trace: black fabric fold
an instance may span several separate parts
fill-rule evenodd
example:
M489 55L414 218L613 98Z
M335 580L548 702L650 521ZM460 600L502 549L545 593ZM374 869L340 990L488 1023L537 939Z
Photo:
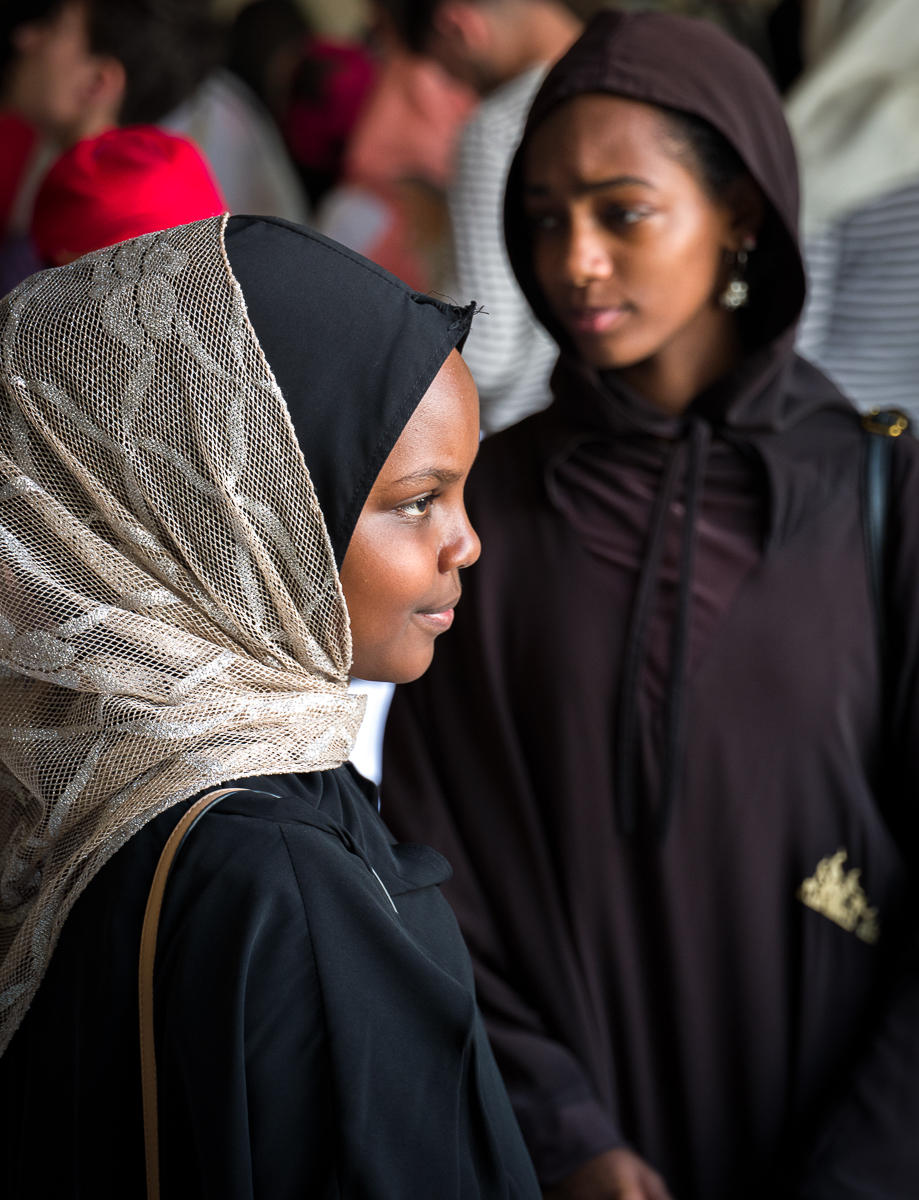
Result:
M620 695L618 732L616 748L617 778L616 803L619 826L624 835L635 833L637 818L635 795L635 760L638 722L637 703L640 673L644 665L648 621L653 607L667 521L678 478L682 447L677 443L670 449L663 479L651 517L650 531L636 590L633 611L628 629Z
M660 840L665 837L678 792L683 738L684 687L688 658L697 513L704 484L705 464L711 437L708 425L698 417L689 420L685 438L670 447L663 477L655 503L626 638L626 652L623 664L614 756L617 767L616 810L618 827L625 836L634 834L639 823L647 820ZM685 465L685 479L677 603L670 644L670 665L664 723L665 734L661 767L661 788L655 811L639 815L636 783L640 681L645 662L649 620L653 612L660 583L660 565L665 543L665 535L679 487L680 472Z
M687 670L697 513L700 505L707 454L710 442L710 431L706 423L696 418L690 422L688 475L685 497L685 507L679 575L679 597L671 647L671 674L666 713L665 753L663 765L661 794L656 823L660 839L666 836L672 810L678 796L683 745L685 695L684 684Z

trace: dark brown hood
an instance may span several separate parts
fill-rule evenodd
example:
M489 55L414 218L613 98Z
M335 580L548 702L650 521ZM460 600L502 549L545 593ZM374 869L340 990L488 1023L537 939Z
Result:
M512 162L505 196L505 235L511 264L532 308L564 352L570 350L566 336L554 319L533 276L529 240L522 204L522 164L525 147L534 129L561 103L583 93L603 92L677 109L708 121L735 149L766 198L768 210L751 264L751 304L743 314L748 348L756 353L759 369L789 357L805 293L804 273L797 233L799 194L795 153L778 92L756 56L710 22L665 14L606 11L597 14L571 49L549 72L531 107L521 144Z

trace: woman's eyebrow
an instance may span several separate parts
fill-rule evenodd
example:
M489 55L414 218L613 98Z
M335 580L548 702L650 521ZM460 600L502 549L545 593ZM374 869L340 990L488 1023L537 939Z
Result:
M462 472L457 470L451 470L434 467L430 467L411 472L392 482L397 485L419 484L433 481L443 485L453 483L462 478Z
M599 180L579 181L573 189L577 194L581 194L613 188L632 185L638 185L655 188L654 184L649 180L642 177L631 175L619 175ZM526 185L523 190L526 197L541 198L551 194L552 188L546 184L534 183Z

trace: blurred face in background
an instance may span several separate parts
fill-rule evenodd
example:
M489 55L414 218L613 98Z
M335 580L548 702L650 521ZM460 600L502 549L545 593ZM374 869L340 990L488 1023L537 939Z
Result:
M115 63L108 57L94 54L90 48L87 6L80 0L72 0L54 8L45 17L19 25L12 33L14 57L7 73L5 102L31 123L45 136L62 145L68 145L82 137L94 135L115 122L107 119L99 129L98 103L107 93Z
M507 6L499 3L482 3L477 0L443 0L435 10L424 48L425 56L432 58L453 78L481 95L489 93L504 81L505 74L501 66L501 51L509 36L513 43L513 30L508 31L508 18L504 11Z

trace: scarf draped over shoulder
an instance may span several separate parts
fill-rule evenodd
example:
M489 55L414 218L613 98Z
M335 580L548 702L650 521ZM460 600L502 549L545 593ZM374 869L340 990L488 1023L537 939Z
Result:
M0 306L0 966L0 1052L5 1048L37 988L67 914L90 878L138 829L171 805L215 784L240 776L332 769L346 760L362 716L364 699L348 692L351 645L348 616L323 512L284 398L247 314L245 298L227 259L224 216L123 242L24 281ZM301 230L279 228L316 258L336 256L336 269L388 294L395 280ZM456 311L442 305L439 329L427 338L427 375L409 363L418 398L458 339ZM402 427L393 422L376 470ZM375 471L356 494L358 510Z

